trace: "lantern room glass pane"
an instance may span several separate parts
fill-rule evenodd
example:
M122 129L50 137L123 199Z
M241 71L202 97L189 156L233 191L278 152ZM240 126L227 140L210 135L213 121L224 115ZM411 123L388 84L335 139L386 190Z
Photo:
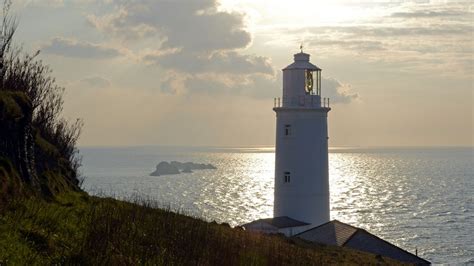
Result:
M316 95L321 95L321 72L322 71L318 70L316 72L316 82L315 80L316 86L315 86L316 88Z
M314 86L314 83L313 74L311 70L306 70L305 73L305 90L306 94L314 94L313 90Z

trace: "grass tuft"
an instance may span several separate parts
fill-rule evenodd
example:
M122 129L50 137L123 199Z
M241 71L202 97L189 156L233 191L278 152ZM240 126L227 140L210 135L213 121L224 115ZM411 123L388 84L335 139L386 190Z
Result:
M138 204L125 202L107 198L92 197L80 192L70 192L57 195L51 202L32 198L19 200L9 203L7 208L0 212L0 264L103 264L114 265L119 264L196 265L294 265L343 264L393 265L398 263L386 258L382 260L370 254L344 248L301 244L282 236L255 234L220 224L207 222L194 218L175 213L168 209L155 209L150 206L157 206L153 202L143 201Z

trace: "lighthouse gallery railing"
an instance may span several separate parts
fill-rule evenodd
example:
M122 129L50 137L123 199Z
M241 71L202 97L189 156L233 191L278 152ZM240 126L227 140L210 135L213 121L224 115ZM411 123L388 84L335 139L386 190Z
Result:
M279 98L281 97L274 98L274 108L281 107L315 107L330 108L330 98L310 97L300 96L302 97L287 97Z

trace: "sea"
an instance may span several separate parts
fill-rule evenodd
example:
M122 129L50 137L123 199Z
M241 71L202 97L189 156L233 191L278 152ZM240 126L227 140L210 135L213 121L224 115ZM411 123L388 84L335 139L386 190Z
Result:
M404 249L420 256L436 264L474 264L474 148L369 148L335 147L329 150L329 162L331 205L331 218L362 228ZM142 199L155 202L159 206L204 219L237 226L254 220L273 216L274 160L274 147L192 147L142 146L138 147L82 147L79 152L83 157L82 175L84 179L82 186L90 194L127 200ZM149 175L160 161L175 161L214 164L217 170L196 170L192 173L153 177Z

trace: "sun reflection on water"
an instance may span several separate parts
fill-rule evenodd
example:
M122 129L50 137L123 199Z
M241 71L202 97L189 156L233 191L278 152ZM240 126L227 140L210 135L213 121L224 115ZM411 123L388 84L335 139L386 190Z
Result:
M329 164L331 204L331 219L336 219L365 229L410 251L418 247L419 254L429 259L437 257L439 262L445 256L472 258L473 254L460 247L474 247L474 241L468 237L474 229L473 177L472 150L451 151L379 150L335 149L329 153ZM161 150L106 151L96 150L84 153L84 172L87 177L84 188L91 193L100 193L122 198L138 194L142 197L156 200L162 204L195 216L236 226L254 220L273 216L274 166L275 157L272 148L223 149L203 152L180 152L165 153ZM218 170L205 170L173 176L150 177L153 167L161 160L193 161L199 163L213 163ZM458 232L454 238L449 232Z

